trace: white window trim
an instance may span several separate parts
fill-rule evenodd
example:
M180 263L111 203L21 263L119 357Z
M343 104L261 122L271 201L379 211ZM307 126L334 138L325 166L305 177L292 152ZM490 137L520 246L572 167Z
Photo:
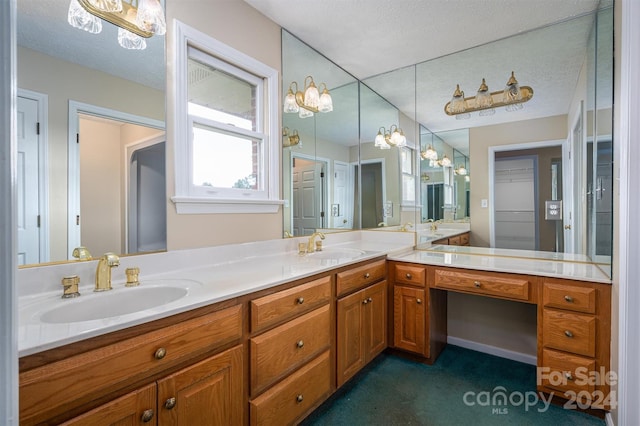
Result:
M174 136L175 148L174 152L175 162L175 195L170 199L175 203L177 214L238 213L277 213L284 201L280 199L280 154L278 114L279 110L279 88L278 71L252 58L177 20L174 20L173 72L173 87L175 95L175 121ZM192 46L263 78L267 87L267 98L264 106L265 116L265 156L264 160L265 174L265 189L266 198L256 199L234 199L211 196L195 196L191 194L189 146L190 131L187 107L188 96L187 89L187 64L188 46Z

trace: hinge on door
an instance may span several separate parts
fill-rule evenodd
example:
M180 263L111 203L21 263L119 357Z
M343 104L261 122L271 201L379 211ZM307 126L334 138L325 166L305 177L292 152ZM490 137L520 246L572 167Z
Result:
M80 216L78 215L76 215L76 225L80 225Z
M325 217L325 212L323 211L321 212L320 213L320 217L323 218Z
M41 217L39 214L37 217L37 227L40 228L41 226Z
M79 143L79 133L77 133L76 136L76 143Z
M321 172L320 175L321 178L324 178L325 177L325 173L323 172Z
M38 121L36 124L36 134L39 135L40 133L40 124Z

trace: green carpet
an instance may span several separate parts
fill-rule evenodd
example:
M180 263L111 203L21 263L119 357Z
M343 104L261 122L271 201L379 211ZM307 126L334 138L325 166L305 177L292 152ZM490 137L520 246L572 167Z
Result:
M462 425L551 425L555 426L572 425L605 425L604 421L596 417L573 410L567 410L552 404L547 406L541 399L534 405L537 396L535 392L536 370L534 366L448 345L434 365L430 366L387 354L382 354L306 419L301 425L353 426L358 425L422 425L439 426ZM507 395L506 405L498 398L493 398L502 391ZM527 406L527 399L532 403Z

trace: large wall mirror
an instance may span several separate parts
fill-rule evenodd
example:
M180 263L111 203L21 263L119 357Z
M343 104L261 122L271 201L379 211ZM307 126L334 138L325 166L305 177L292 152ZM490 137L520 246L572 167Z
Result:
M28 265L73 259L73 248L84 245L94 257L110 251L122 254L162 250L166 248L166 206L164 144L165 100L165 40L163 36L147 38L145 50L128 50L119 45L117 27L103 21L101 33L92 33L72 27L68 22L69 0L17 0L17 69L19 136L19 213L19 264Z
M434 220L446 223L469 222L472 246L518 249L524 257L529 250L573 253L575 259L598 263L605 272L610 273L612 234L612 174L613 10L612 1L603 0L595 11L552 25L363 80L359 89L360 135L358 179L362 180L361 193L356 193L356 203L362 203L360 223L354 219L353 228L402 226L412 218L417 225ZM484 78L491 92L503 90L513 71L520 85L533 88L534 97L512 112L500 107L488 113L451 116L444 113L444 106L452 97L458 84L468 97L474 96ZM369 149L375 136L366 132L396 123L411 135L415 150L382 152ZM545 210L547 201L562 201L563 217L552 222ZM513 206L503 201L509 193L532 194L523 205ZM419 156L431 146L441 159L446 155L450 163L435 162ZM409 186L409 173L412 177L416 196L411 215L411 201L402 196ZM365 170L368 161L380 163L384 157L384 171ZM529 181L527 191L511 188L512 183ZM388 112L388 117L370 120L375 110ZM364 195L365 187L372 195L373 203ZM290 49L283 38L283 56ZM315 149L324 143L314 138ZM511 230L528 231L525 236ZM326 60L311 49L312 55ZM284 63L283 70L287 74L288 64ZM404 210L404 217L395 214ZM398 159L388 157L398 153Z

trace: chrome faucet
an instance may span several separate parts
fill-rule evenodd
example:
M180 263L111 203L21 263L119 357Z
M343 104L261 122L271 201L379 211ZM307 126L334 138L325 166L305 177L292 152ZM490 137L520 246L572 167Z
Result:
M100 259L96 271L95 286L94 291L98 292L103 291L107 291L112 289L111 284L111 268L119 266L119 258L115 253L108 252L103 255Z
M407 231L407 228L411 228L413 227L413 223L412 222L408 222L406 223L400 227L400 230L403 231Z
M314 232L309 238L307 248L307 253L313 253L315 250L315 239L316 237L320 237L321 241L325 239L325 235L323 233L319 232Z

